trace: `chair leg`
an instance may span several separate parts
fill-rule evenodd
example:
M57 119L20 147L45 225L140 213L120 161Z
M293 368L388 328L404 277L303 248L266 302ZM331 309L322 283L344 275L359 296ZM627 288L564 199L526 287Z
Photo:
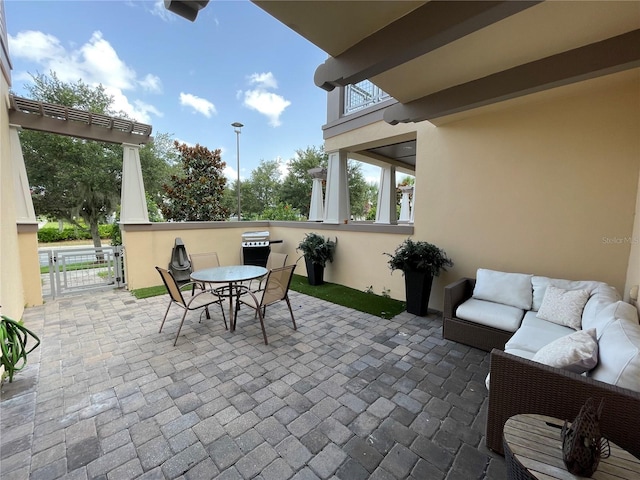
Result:
M288 296L286 296L285 299L291 315L292 323L293 321L294 330L297 330L297 326L295 320L290 302Z
M171 301L170 301L161 324L159 331L159 333L161 333L163 326L165 322L170 308L173 302Z
M258 311L264 340L265 345L268 345L268 342L265 327L264 322L264 318L262 314L262 312L259 306L258 307L256 310Z
M186 316L189 310L185 309L184 313L181 320L177 333L174 343L174 347L177 343L177 340L178 338L182 327Z
M222 314L225 327L226 330L228 330L228 329L225 312L224 311L223 302L221 301L220 300L219 305L221 309Z

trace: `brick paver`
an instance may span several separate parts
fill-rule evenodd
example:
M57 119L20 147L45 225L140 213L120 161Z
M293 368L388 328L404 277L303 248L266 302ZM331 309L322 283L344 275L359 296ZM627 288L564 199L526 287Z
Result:
M161 334L157 330L167 304L167 295L138 301L125 291L114 290L53 300L25 311L24 320L42 339L42 345L30 355L28 366L16 375L13 384L3 383L0 400L0 474L3 479L105 478L110 479L298 479L505 479L504 459L486 450L483 439L487 397L484 381L488 368L488 353L441 339L441 316L416 317L405 312L388 321L294 292L290 296L299 330L292 330L286 304L269 307L265 322L270 345L263 344L260 326L249 310L240 310L237 332L226 331L217 311L199 324L197 313L188 316L176 347L173 342L180 311L170 315Z

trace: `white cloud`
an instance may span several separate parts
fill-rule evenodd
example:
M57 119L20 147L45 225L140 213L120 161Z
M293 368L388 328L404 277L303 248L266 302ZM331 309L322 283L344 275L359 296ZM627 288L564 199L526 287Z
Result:
M162 93L162 83L159 77L152 74L147 74L143 79L138 82L146 91L153 93Z
M139 85L151 92L161 88L160 78L148 73L142 80L138 80L135 70L124 62L109 42L105 39L100 31L95 31L89 40L78 48L66 48L55 36L36 31L25 31L9 37L9 46L11 55L16 58L23 58L37 65L39 70L48 73L53 71L62 82L74 83L80 80L89 85L96 86L102 83L106 92L114 98L113 108L118 111L123 111L130 117L140 122L150 123L150 115L163 116L156 108L139 100L129 100L123 91L134 91ZM25 78L22 73L18 72L14 78Z
M250 76L250 84L257 84L257 87L263 89L276 89L278 88L276 80L271 71L266 73L255 73Z
M152 15L156 16L165 21L171 21L178 17L177 16L165 8L164 4L164 0L156 0L153 5L150 11Z
M180 104L184 106L188 106L192 108L197 112L202 114L207 117L210 118L212 114L216 114L217 112L214 104L205 99L196 96L188 93L180 92Z
M243 104L247 107L256 111L266 116L269 120L269 124L275 128L281 125L280 117L284 111L291 103L282 96L267 90L277 88L277 82L274 76L270 71L265 73L255 73L249 76L249 81L255 88L242 92L238 90L237 95L239 97L243 95Z

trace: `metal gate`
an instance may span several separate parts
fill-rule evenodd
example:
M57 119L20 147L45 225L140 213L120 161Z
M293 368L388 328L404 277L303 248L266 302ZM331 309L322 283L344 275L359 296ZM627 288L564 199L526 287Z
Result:
M122 246L94 247L83 246L79 247L44 249L39 249L40 263L42 267L45 260L48 267L48 273L41 273L44 297L55 297L73 293L78 293L108 288L118 288L125 285L124 272L124 250Z

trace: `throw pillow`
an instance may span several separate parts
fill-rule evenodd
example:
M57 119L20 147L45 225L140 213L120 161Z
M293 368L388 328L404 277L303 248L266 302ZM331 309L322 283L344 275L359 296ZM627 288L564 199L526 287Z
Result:
M532 290L531 279L532 275L528 274L502 272L485 269L477 269L476 282L473 293L473 298L484 300L511 306L525 310L530 310L532 302Z
M581 330L582 315L585 305L589 298L589 292L586 290L567 290L550 285L546 289L546 291L541 306L536 316L538 318L569 327L577 330Z
M539 350L531 360L551 366L564 369L576 373L581 374L594 368L598 362L598 344L596 340L596 328L586 330L580 330L576 332L558 339L552 342Z

